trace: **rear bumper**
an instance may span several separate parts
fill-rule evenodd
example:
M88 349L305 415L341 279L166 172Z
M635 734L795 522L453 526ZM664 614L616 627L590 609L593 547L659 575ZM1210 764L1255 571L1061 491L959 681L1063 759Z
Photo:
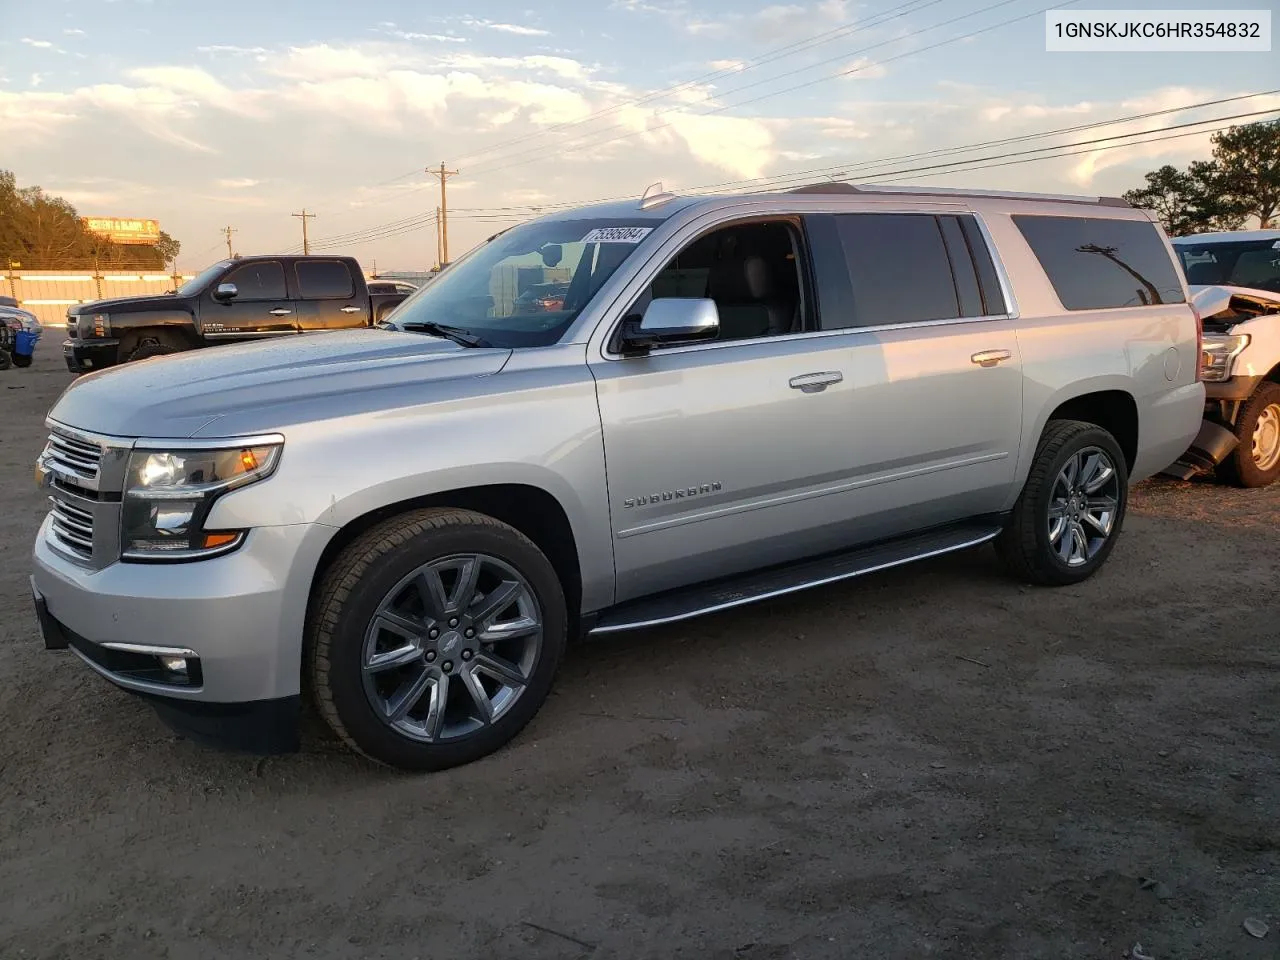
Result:
M119 339L110 339L87 341L68 339L63 344L64 358L69 371L73 373L84 373L118 364L118 355Z

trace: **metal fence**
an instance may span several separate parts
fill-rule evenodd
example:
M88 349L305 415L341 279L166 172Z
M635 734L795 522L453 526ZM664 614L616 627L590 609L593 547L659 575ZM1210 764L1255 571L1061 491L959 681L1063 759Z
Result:
M23 308L35 314L44 326L64 326L68 306L117 297L163 293L174 290L195 275L129 271L23 271L11 268L0 282L0 290L17 299Z

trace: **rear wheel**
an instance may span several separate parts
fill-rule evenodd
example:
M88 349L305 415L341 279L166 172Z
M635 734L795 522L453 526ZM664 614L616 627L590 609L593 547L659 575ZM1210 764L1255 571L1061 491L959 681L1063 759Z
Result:
M492 518L468 511L437 508L412 512L377 525L346 548L323 578L308 628L310 681L321 715L347 744L378 762L410 770L437 770L475 761L507 743L530 721L547 697L568 636L564 595L553 566L535 545L515 529Z
M1127 506L1128 484L1127 466L1122 452L1110 433L1097 425L1079 421L1051 421L1045 428L1031 470L1010 522L997 541L998 554L1012 574L1026 581L1050 587L1081 582L1094 574L1107 559L1119 534Z
M1249 488L1266 486L1280 479L1280 384L1268 381L1263 383L1241 409L1234 431L1240 442L1234 451L1220 466L1225 478L1239 486Z
M2 349L0 349L0 370L8 370L12 365L12 360L9 353Z

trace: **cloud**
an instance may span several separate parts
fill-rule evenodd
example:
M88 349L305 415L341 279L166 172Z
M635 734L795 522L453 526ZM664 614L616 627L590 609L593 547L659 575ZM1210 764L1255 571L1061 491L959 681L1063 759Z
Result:
M709 61L708 65L714 70L719 71L740 71L748 65L748 62L740 59L721 59Z
M246 56L260 56L268 53L267 48L257 46L253 47L247 47L234 45L216 44L196 47L197 52L213 55Z
M538 37L551 36L550 31L544 29L521 25L495 21L467 16L461 19L463 25L476 29L484 29L521 36Z
M772 4L750 12L732 12L719 19L693 18L684 7L674 7L664 12L687 32L696 36L715 37L743 36L756 42L775 42L781 39L813 35L815 27L829 27L850 22L851 17L848 0L822 0L812 4Z
M467 43L466 38L443 34L425 33L392 29L385 31L387 35L407 41L426 41L450 43Z
M62 31L64 35L75 36L85 36L86 32L82 29L76 28L67 28Z
M257 179L247 178L231 178L227 179L219 179L215 181L216 186L225 189L247 189L259 185L262 181Z
M30 77L30 86L34 88L38 87L42 84L45 75L38 72L33 72Z
M26 37L22 37L20 42L32 47L40 49L49 49L54 48L54 44L46 40L39 40Z
M888 73L888 68L882 64L873 61L866 57L859 57L845 65L841 70L841 78L853 80L870 80L884 78Z

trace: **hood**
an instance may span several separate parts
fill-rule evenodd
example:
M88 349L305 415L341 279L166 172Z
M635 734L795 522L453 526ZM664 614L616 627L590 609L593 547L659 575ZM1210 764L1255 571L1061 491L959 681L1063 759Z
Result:
M148 311L172 309L188 302L187 298L178 297L172 294L162 294L118 298L92 301L69 306L67 312L68 317L103 313L144 312Z
M450 383L498 373L511 354L511 350L471 348L421 334L366 329L310 334L266 342L218 346L111 367L79 378L68 387L50 411L50 418L73 427L114 436L179 438L232 436L278 430L293 425L450 398Z
M1221 284L1213 285L1188 285L1193 299L1203 296L1210 297L1209 291L1223 291L1232 296L1239 296L1262 300L1274 304L1280 305L1280 292L1258 288L1254 288Z

